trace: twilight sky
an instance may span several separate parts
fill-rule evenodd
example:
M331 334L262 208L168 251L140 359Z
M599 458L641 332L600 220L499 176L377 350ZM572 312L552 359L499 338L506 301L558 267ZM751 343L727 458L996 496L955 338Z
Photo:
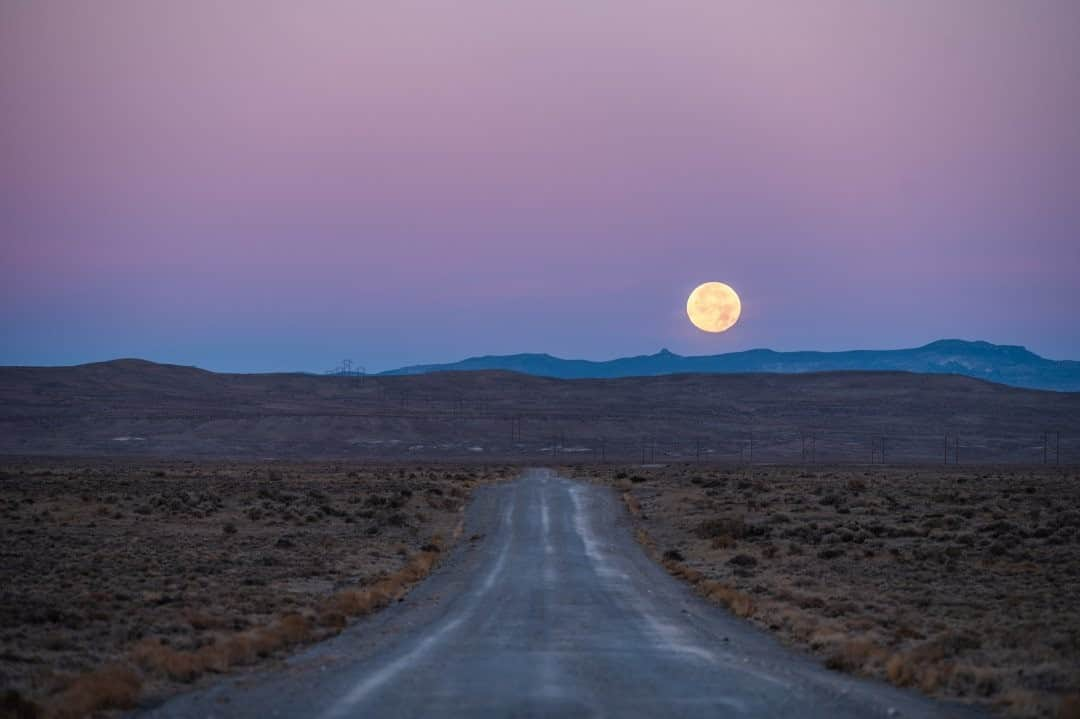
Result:
M479 354L532 351L598 359L659 350L699 355L763 346L779 349L889 348L951 336L1023 345L1052 358L1080 358L1080 4L1074 0L739 1L675 0L254 1L52 0L0 3L0 364L66 364L128 356L237 371L328 369L346 355L372 370ZM683 312L688 292L707 279L728 282L743 296L743 319L725 335L694 330Z

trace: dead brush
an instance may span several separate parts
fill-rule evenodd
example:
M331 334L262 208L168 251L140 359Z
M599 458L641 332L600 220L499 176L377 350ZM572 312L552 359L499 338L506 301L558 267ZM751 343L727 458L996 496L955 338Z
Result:
M311 637L311 628L307 619L298 613L292 613L284 616L275 623L271 625L270 630L276 633L283 645L291 645L300 643Z
M962 695L971 695L987 697L998 690L997 673L980 668L968 667L958 667L954 662L946 660L940 653L920 651L924 647L917 647L913 650L893 654L885 664L885 676L893 684L904 687L917 687L929 694L942 687L951 686Z
M701 572L671 559L665 559L662 563L669 573L691 584L707 599L723 606L737 616L741 618L747 618L753 615L756 609L755 602L750 596L722 583L705 580L705 575Z
M363 589L350 589L339 592L328 599L320 609L324 612L338 613L346 617L355 617L367 615L390 603L393 595L390 587L383 581L369 588Z
M729 534L725 533L715 537L712 539L711 544L712 549L716 550L721 549L731 549L735 547L737 543L735 539Z
M151 481L145 467L114 466L64 474L63 491L21 478L18 488L26 497L0 499L0 515L17 514L20 522L41 524L50 532L36 532L22 555L36 568L21 574L11 588L15 599L2 624L14 618L15 646L6 658L0 657L0 673L11 681L0 681L0 717L28 715L58 716L94 714L99 708L126 705L129 701L102 684L114 672L94 671L106 663L118 662L162 696L184 688L182 684L282 653L291 643L322 638L347 625L352 616L369 613L399 598L412 582L427 574L463 526L461 508L476 481L468 472L452 487L439 483L447 511L423 504L423 483L412 477L404 488L386 480L385 472L360 473L363 482L340 484L337 468L308 466L280 477L277 485L265 483L265 467L215 465L205 468L184 463L168 470L165 481ZM322 525L339 523L347 506L355 516L367 494L376 491L388 501L371 515L381 521L395 510L389 502L402 496L408 532L391 532L384 523L379 539L366 538L367 522L346 533L341 526L293 528L287 525L314 512ZM80 542L84 528L112 533L111 520L120 512L127 517L125 536L131 532L130 552L108 553L95 542ZM363 589L363 596L348 601L349 614L319 613L319 607L340 588ZM46 656L40 679L36 671L5 673L24 651L27 656ZM80 541L55 552L42 551L54 542L51 533L71 530ZM252 565L233 587L234 560L251 552ZM156 516L171 524L164 533L152 523L130 524L131 517ZM50 598L39 614L36 603L23 606L22 597L43 595ZM407 544L405 556L395 556L385 549L399 539ZM147 582L144 572L161 570L171 581ZM275 622L283 613L300 610L302 617ZM138 641L166 633L169 643ZM62 703L69 711L48 713L45 708ZM177 547L173 530L184 531L185 540ZM344 578L367 576L360 587ZM198 525L193 533L171 523ZM441 532L449 541L423 539ZM327 475L316 483L307 475ZM51 563L64 569L52 573ZM430 553L415 557L418 548ZM225 529L232 522L235 535Z
M249 633L245 632L224 638L212 644L204 646L198 650L200 661L207 671L218 673L225 673L232 667L253 663L259 656Z
M425 577L432 569L438 558L438 553L430 551L422 551L414 555L405 567L392 577L396 578L401 584L405 585L414 583Z
M888 652L874 641L867 639L851 639L838 642L828 654L825 661L826 667L833 670L849 673L871 673L872 667L880 664L888 658Z
M699 571L671 559L667 559L662 562L669 573L676 577L684 580L693 585L701 583L704 579L704 574Z
M962 696L975 696L983 698L988 698L998 693L1002 685L1003 676L1000 670L984 666L975 666L964 664L958 664L950 670L947 683L954 692ZM921 686L927 686L924 681Z
M136 645L131 651L131 657L136 664L148 672L161 677L182 682L190 682L206 670L201 661L197 661L195 653L174 649L153 638L147 638Z
M650 552L655 551L655 543L651 536L644 530L638 527L635 531L635 540Z
M192 651L174 649L153 638L142 640L131 650L130 655L133 662L147 672L166 679L187 683L208 672L224 673L234 666L251 663L258 658L267 656L278 650L288 648L311 640L314 634L312 626L308 619L296 612L283 616L268 626L234 635Z
M410 586L427 576L438 561L444 542L441 537L437 536L432 538L426 546L430 548L414 555L402 569L369 587L343 590L324 601L318 610L320 625L342 628L347 618L364 616L384 607L404 594Z
M756 608L754 600L748 595L739 591L732 587L716 582L704 582L699 587L699 591L708 599L724 607L740 618L748 618L754 615Z
M746 523L742 516L734 516L730 517L719 517L702 521L692 530L699 539L713 539L728 536L733 540L744 538L746 534Z
M43 715L51 719L75 719L108 709L129 709L135 707L141 687L141 682L137 674L129 668L121 665L109 665L78 677L65 689L49 701Z
M1062 698L1058 707L1057 716L1061 719L1080 719L1080 694L1071 694Z
M183 612L183 617L194 630L221 629L224 625L224 621L220 618L206 611L198 609L188 609Z
M982 642L975 635L954 633L949 632L935 637L905 652L893 655L885 667L890 681L903 687L915 684L933 689L949 679L941 668L946 660L952 660L964 652L979 648ZM940 667L931 674L929 670L934 667Z

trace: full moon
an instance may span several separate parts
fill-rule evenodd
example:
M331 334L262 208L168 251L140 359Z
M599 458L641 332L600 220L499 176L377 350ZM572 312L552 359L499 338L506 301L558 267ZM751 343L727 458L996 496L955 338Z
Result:
M738 321L741 313L741 302L739 296L729 285L719 282L706 282L695 288L688 298L686 308L689 318L694 325L703 331L717 333L726 331Z

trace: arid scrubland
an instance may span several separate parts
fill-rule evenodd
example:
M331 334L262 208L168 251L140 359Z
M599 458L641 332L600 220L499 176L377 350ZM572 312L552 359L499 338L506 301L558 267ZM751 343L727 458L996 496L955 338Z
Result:
M753 471L674 464L667 467L576 468L574 472L618 486L633 517L641 541L674 574L692 583L700 593L794 645L817 652L832 669L881 678L934 695L986 704L1006 714L1027 717L1080 717L1080 473L1074 469L960 468L757 468Z
M340 463L207 463L91 460L33 461L0 466L0 716L81 716L98 709L131 707L138 701L164 695L206 676L281 655L282 650L337 633L353 618L383 607L428 573L455 538L470 491L479 483L514 476L512 469L450 466L351 466Z
M949 456L968 462L1040 462L1044 427L1060 432L1062 456L1071 462L1080 456L1080 393L1025 390L959 376L892 372L832 372L797 374L692 374L565 380L501 371L454 372L357 378L299 374L227 374L131 359L71 367L0 367L0 455L206 459L332 459L345 462L389 462L537 463L609 460L633 463L647 452L651 462L684 462L694 458L736 463L747 449L758 462L780 463L800 461L808 428L825 428L814 434L814 453L824 463L866 462L885 443L892 462L932 462L943 457L945 434L950 438Z

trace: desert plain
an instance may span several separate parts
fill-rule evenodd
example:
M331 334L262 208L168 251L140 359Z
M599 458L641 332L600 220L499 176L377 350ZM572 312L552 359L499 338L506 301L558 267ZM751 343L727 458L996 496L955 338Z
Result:
M235 669L268 663L293 648L337 633L351 620L394 600L438 563L439 555L457 541L464 504L477 483L513 477L510 468L471 466L347 466L337 463L257 463L33 459L0 465L0 716L81 716L95 711L132 708Z
M79 716L146 705L229 673L272 664L300 646L336 634L355 619L403 596L461 537L462 510L479 483L513 479L516 466L249 462L118 459L11 459L0 468L3 561L0 565L0 683L5 691L0 709L9 716ZM620 495L643 549L710 600L838 671L873 677L942 698L976 703L1002 715L1028 717L1074 716L1080 694L1080 475L1061 467L743 466L686 463L665 465L579 465L563 467L562 474L607 485Z
M641 544L673 574L693 584L700 593L793 646L818 654L831 669L882 679L938 697L976 703L1007 715L1029 717L1080 716L1080 474L1075 468L1017 467L731 467L673 465L665 466L567 467L567 472L620 490Z

